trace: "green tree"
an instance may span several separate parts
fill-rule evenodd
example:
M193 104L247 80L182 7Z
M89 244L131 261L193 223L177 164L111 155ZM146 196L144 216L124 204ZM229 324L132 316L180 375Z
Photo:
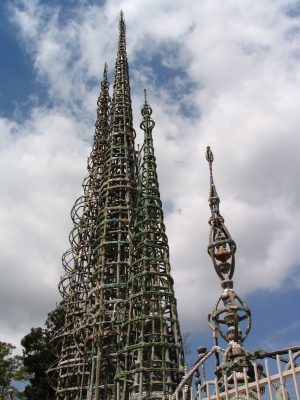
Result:
M23 347L23 361L25 369L30 376L29 379L30 384L25 387L24 394L24 399L31 400L55 400L55 392L49 383L46 371L54 362L56 358L56 354L58 350L59 344L54 344L52 339L54 334L62 325L63 317L59 307L49 314L45 324L47 328L31 328L31 331L22 339L21 343Z
M15 397L20 398L21 394L14 386L13 388L12 382L15 380L23 379L22 357L18 356L13 356L12 353L15 348L12 344L4 342L0 342L0 400L4 400L9 399Z

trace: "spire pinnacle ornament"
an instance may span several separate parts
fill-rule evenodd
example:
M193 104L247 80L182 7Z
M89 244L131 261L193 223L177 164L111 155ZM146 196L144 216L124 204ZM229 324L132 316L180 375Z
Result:
M209 164L210 178L209 204L211 211L211 216L209 220L210 229L208 251L213 263L216 272L221 280L221 284L223 292L209 318L209 323L213 330L219 333L224 340L228 343L232 341L241 344L247 337L251 327L251 315L250 311L246 305L234 291L232 278L234 273L236 245L224 223L224 218L221 216L219 208L220 200L216 190L213 176L212 167L214 159L211 149L207 146L206 158ZM241 323L243 320L247 320L246 328L242 329ZM217 337L214 344L218 344ZM224 328L228 329L225 332Z
M103 75L103 79L106 80L108 79L108 66L106 62L105 62Z
M214 267L218 275L222 282L222 287L227 286L231 288L232 284L231 280L233 276L235 265L235 256L236 246L234 240L232 239L228 230L224 224L224 219L221 215L219 210L220 200L215 186L213 177L212 166L214 159L213 154L209 146L207 147L206 158L209 164L210 176L209 204L211 211L211 217L209 220L210 230L208 252L213 262Z

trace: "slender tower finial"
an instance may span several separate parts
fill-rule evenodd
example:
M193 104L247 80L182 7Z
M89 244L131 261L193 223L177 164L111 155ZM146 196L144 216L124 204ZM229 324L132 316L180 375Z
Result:
M108 66L106 62L105 62L103 75L103 79L108 79Z
M207 161L209 162L210 166L211 167L213 160L214 162L214 157L210 147L211 146L207 146L206 157Z
M232 279L234 274L236 245L224 223L224 219L221 215L219 209L220 200L215 187L212 170L212 165L214 158L210 147L207 147L206 158L209 164L210 172L210 185L209 204L211 211L211 217L208 224L211 226L209 238L208 253L212 259L215 270L221 280L221 285L224 291L210 317L210 326L219 332L223 339L229 342L233 341L237 343L242 343L248 335L251 325L250 311L245 304L233 290L233 283ZM241 331L240 322L248 318L248 324L244 332ZM227 333L222 330L223 326L227 326ZM223 302L224 306L220 307Z
M107 140L109 133L109 112L110 104L111 100L109 94L108 69L106 61L104 65L103 75L103 79L101 83L101 91L97 103L98 107L97 112L97 118L95 126L96 127L95 134L94 142L94 146L101 145L101 153L102 161L104 162L103 155L104 157L104 152L106 147L107 146L103 147L104 142Z
M210 172L210 181L211 185L214 184L213 179L212 168L212 164L214 160L214 157L212 152L209 146L207 146L206 157L207 160L209 164Z
M209 164L210 174L209 204L211 211L211 216L209 223L211 227L210 236L210 243L208 247L208 252L213 261L215 269L222 282L223 285L225 281L232 287L232 283L231 279L234 273L235 261L234 255L236 250L236 246L228 230L224 224L224 219L221 215L219 209L220 200L216 189L213 177L212 166L214 159L213 153L208 145L206 154L206 158Z
M220 201L214 182L212 168L212 164L214 160L214 157L212 152L209 146L207 146L206 157L207 160L209 164L210 176L210 186L209 199L209 203L212 213L212 218L215 217L222 218L219 212L219 207Z
M119 51L120 49L120 43L125 42L126 40L125 36L126 34L126 27L125 23L124 14L122 10L120 11L119 26ZM126 47L125 48L126 50Z

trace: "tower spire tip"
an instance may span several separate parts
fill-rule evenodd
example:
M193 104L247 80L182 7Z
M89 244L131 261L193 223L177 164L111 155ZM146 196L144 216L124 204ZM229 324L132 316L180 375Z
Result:
M107 79L108 70L108 66L106 62L105 61L104 67L103 78L106 79Z
M206 158L210 165L211 163L212 165L213 160L214 162L214 157L212 152L210 146L207 146L206 153Z
M211 146L207 146L206 153L206 158L209 164L210 176L210 184L211 188L210 191L211 195L210 197L212 196L212 192L213 193L217 196L216 188L215 188L212 169L212 164L214 160L213 152L212 151L210 147Z

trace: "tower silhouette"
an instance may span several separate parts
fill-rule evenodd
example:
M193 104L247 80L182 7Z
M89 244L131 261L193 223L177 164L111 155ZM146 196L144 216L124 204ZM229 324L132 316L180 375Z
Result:
M140 127L144 130L144 142L142 156L135 150L134 140L136 135L133 124L128 63L126 49L126 28L122 11L119 23L119 36L112 101L109 95L108 71L106 64L98 104L96 127L92 152L88 160L88 175L83 184L84 195L75 202L71 215L74 225L70 235L71 248L63 256L64 275L59 285L63 299L59 307L64 317L64 324L53 336L58 345L58 357L56 362L48 371L55 387L57 400L85 400L168 399L183 375L184 367L183 350L169 261L169 251L159 191L152 135L154 123L151 117L152 111L146 100L142 110L143 120Z

